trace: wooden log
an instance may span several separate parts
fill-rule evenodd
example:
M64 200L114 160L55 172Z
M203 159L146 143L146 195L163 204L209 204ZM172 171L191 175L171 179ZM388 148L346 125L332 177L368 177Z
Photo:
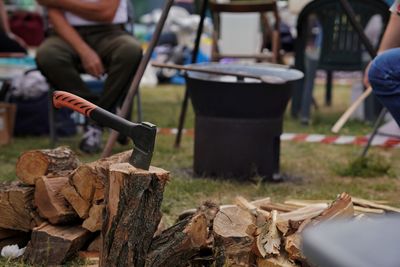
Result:
M220 212L217 214L213 224L213 233L215 241L216 258L219 263L217 266L250 266L252 259L251 254L254 238L248 229L254 229L256 222L256 218L247 211L236 206L231 206L229 207L221 208Z
M61 193L63 196L73 208L75 210L79 217L84 219L88 218L91 205L91 204L84 200L79 194L73 186L68 183L68 184L63 187L61 191Z
M275 210L281 212L290 212L295 210L298 209L298 206L288 204L276 203L266 203L262 205L261 204L260 208L266 211L272 212L270 211Z
M206 248L211 245L212 239L211 237L212 233L210 230L209 226L213 224L213 221L218 211L218 207L212 203L205 203L194 215L186 218L169 228L153 239L150 249L147 254L146 261L144 266L149 267L162 267L167 266L182 267L187 266L194 257L197 256L202 248Z
M68 259L75 255L85 244L91 238L91 233L79 226L55 226L48 224L44 224L41 226L33 229L31 240L28 245L24 254L24 260L28 263L34 265L53 266L63 264Z
M163 195L165 185L169 179L169 172L158 168L152 167L147 171L137 169L128 163L115 164L110 166L110 176L106 184L105 205L105 216L102 227L103 245L101 254L100 265L109 267L116 266L145 266L146 254L149 249L158 226L162 215L160 211Z
M1 184L0 189L0 227L3 228L23 231L27 232L32 230L32 228L36 227L39 222L37 219L37 215L34 209L33 204L34 188L32 187L25 186L20 183L12 183L10 184Z
M90 208L88 218L83 222L82 227L92 232L100 231L102 226L103 216L103 212L105 207L104 203L99 205L94 205Z
M353 196L352 200L354 205L361 206L361 207L370 208L374 209L383 210L387 212L391 212L398 213L400 212L400 209L386 205L380 204L373 201L371 201L359 198L354 198Z
M104 200L104 192L105 182L108 178L110 165L118 163L127 162L133 150L129 150L112 156L89 163L80 165L70 176L69 181L69 186L62 190L62 193L79 216L81 218L86 220L89 216L89 212L92 206L99 204Z
M273 210L271 213L271 218L267 222L261 229L260 233L257 237L256 244L258 254L264 258L279 255L280 253L281 237L276 225L277 221L277 211Z
M19 179L24 183L30 185L34 185L37 178L44 176L53 177L66 176L71 172L78 167L79 161L76 156L74 152L68 148L64 147L58 147L60 148L52 149L36 150L28 151L22 154L19 158L16 165L16 174Z
M68 183L68 177L49 178L43 177L36 180L34 199L34 202L41 217L45 218L53 224L63 224L70 223L77 219L78 217L75 211L69 204L61 193L61 191Z

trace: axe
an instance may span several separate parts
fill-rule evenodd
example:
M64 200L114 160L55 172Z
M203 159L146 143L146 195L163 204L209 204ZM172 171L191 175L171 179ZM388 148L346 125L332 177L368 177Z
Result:
M155 125L147 122L137 123L133 123L99 107L88 101L73 94L62 91L55 91L53 94L53 103L56 108L67 107L92 119L101 125L111 128L126 136L130 137L133 141L134 146L132 154L130 158L129 163L135 167L145 170L149 169L154 149L157 129Z

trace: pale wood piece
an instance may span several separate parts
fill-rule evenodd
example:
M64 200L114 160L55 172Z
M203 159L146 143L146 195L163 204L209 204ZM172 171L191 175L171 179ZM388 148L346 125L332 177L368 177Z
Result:
M103 213L105 206L104 204L97 205L95 204L90 208L89 213L89 217L83 222L82 227L92 232L100 231L102 226L103 217Z
M358 206L375 209L387 211L385 212L394 212L399 213L400 211L400 209L386 205L380 204L376 202L363 199L359 198L356 198L352 197L353 204Z
M61 264L74 255L81 249L90 238L91 233L79 226L55 226L48 224L44 224L41 226L33 229L31 240L28 245L24 254L24 260L28 263L34 265L52 266Z
M64 224L72 222L78 218L77 214L64 197L61 193L61 191L68 183L68 177L49 178L43 177L36 180L34 199L35 206L36 206L40 216L48 220L53 224Z
M0 227L3 228L23 231L27 232L32 230L32 228L36 227L39 222L37 219L37 214L33 206L34 188L25 186L20 183L13 183L9 184L0 184Z
M103 244L100 261L100 266L108 267L117 266L144 266L146 261L146 255L151 245L154 234L156 231L162 215L160 211L163 195L164 188L169 178L169 172L158 168L152 167L147 171L137 169L128 163L122 163L110 165L110 177L106 183L105 206L105 216L102 228Z
M385 212L384 210L380 209L369 208L358 206L354 206L354 210L356 215L361 214L384 214Z
M281 237L277 228L277 217L278 213L275 209L271 213L271 219L267 221L267 223L261 228L261 232L257 237L257 243L256 241L258 253L264 258L272 256L279 255L280 253Z
M249 230L249 228L254 229L256 222L256 218L247 211L235 206L221 208L214 220L213 227L213 233L215 241L215 246L217 262L221 262L219 266L248 266L252 261L251 252L254 239Z
M89 215L90 206L91 206L89 202L85 201L79 194L73 186L68 183L68 184L63 187L61 191L61 193L63 196L73 208L76 212L80 218L86 219Z
M102 239L100 233L89 245L87 249L88 252L100 252L102 245Z
M328 204L322 203L320 204L311 204L305 207L301 208L299 208L290 212L283 213L279 213L277 217L277 222L283 222L291 220L294 221L301 221L306 219L313 218L321 214L324 210L328 208Z
M260 208L266 211L270 211L275 210L281 212L290 212L295 210L298 209L298 206L288 204L274 203L267 203L262 205L261 204Z
M30 185L34 185L36 179L43 176L54 177L65 176L72 171L78 167L79 161L76 156L74 152L68 148L64 147L60 147L55 149L51 149L35 150L24 152L19 158L16 165L16 174L19 179L24 183Z
M187 217L173 226L167 229L158 236L153 239L150 249L148 252L145 264L146 267L162 267L167 266L182 267L187 266L194 257L194 256L198 255L201 249L208 248L212 243L212 233L209 228L218 212L218 208L214 203L207 202L202 205L193 216Z
M257 267L295 267L300 266L292 262L284 256L280 256L282 255L274 257L263 259L265 258L257 258Z
M270 217L270 213L257 207L257 206L245 199L244 197L239 196L235 198L235 204L239 207L247 211L254 216L258 217L263 216L263 218L264 222L266 218Z

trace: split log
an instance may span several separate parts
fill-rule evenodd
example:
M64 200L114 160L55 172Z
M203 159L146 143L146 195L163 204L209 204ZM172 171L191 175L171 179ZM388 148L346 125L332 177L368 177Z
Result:
M54 177L66 176L71 172L79 166L79 162L74 152L68 148L64 147L61 147L54 149L34 150L23 153L19 158L16 165L16 174L19 179L24 183L30 185L34 185L36 179L43 176Z
M249 229L254 229L256 222L256 218L247 211L235 206L221 208L214 220L213 229L215 242L216 258L220 264L216 266L251 266L252 259L251 254L254 237Z
M14 183L10 184L2 184L0 187L0 227L3 228L23 231L27 232L32 230L32 228L36 227L41 221L38 215L33 206L34 188L25 186L19 183Z
M31 240L28 245L24 254L24 260L28 263L34 265L52 266L61 264L76 254L85 244L91 238L91 233L79 226L55 226L48 224L44 224L41 226L33 229Z
M266 211L272 212L270 211L275 210L281 212L290 212L295 210L299 208L298 206L288 204L274 203L268 203L261 205L260 208Z
M149 252L148 252L145 264L146 267L159 267L170 266L181 267L188 266L189 262L196 256L197 256L202 248L207 248L212 242L210 227L213 223L215 217L218 212L218 207L212 203L205 203L194 215L186 218L169 228L153 239Z
M100 262L100 266L144 266L146 261L146 254L149 249L158 226L162 215L160 211L163 195L165 185L169 179L169 173L161 169L153 167L148 171L137 169L128 163L115 164L110 166L110 176L106 185L105 203L106 209L102 228L103 244Z
M69 181L69 185L61 192L79 216L80 218L85 219L89 217L89 212L92 206L99 204L104 200L104 192L105 182L108 178L109 172L109 167L113 164L125 162L129 160L132 150L130 150L112 156L79 166L70 176ZM93 219L91 220L100 220L101 218Z
M72 222L78 218L76 213L62 195L61 191L68 183L68 177L49 178L43 177L36 180L34 199L34 202L41 217L48 219L52 224L63 224Z
M289 258L293 260L297 260L302 262L306 262L306 258L302 255L300 247L302 241L301 236L302 231L304 230L306 226L312 226L317 224L323 221L328 221L334 219L352 218L354 215L354 210L352 200L350 196L346 193L341 193L338 197L332 204L319 215L312 219L308 219L304 221L300 226L297 232L285 238L285 249L289 255Z
M88 218L83 222L82 227L92 232L100 231L102 226L103 216L103 212L105 207L104 203L99 205L93 205L90 209Z
M391 212L400 213L400 209L398 208L392 207L387 205L379 204L375 202L363 199L353 197L352 200L354 205L360 206L362 207L380 210L383 210L387 212Z

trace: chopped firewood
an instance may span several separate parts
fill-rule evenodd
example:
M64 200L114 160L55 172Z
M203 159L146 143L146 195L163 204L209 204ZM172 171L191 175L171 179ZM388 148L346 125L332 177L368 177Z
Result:
M91 233L79 226L55 226L48 224L44 224L41 226L33 229L31 239L24 254L24 260L30 264L35 265L53 266L62 264L69 258L76 254L85 244L90 239Z
M63 196L73 208L75 210L79 217L84 219L88 218L91 205L80 196L73 186L72 186L68 183L62 188L61 193Z
M287 200L283 202L285 203L284 204L292 205L294 206L303 207L308 206L312 204L328 204L332 202L331 200Z
M332 204L317 217L314 219L312 223L313 225L321 221L326 221L331 219L346 218L350 218L354 216L354 209L352 199L347 193L343 193L338 196L338 197Z
M258 253L264 258L270 256L279 255L280 251L281 238L278 230L276 225L278 212L274 210L271 213L271 219L267 221L267 222L262 228L260 233L257 237L257 245Z
M235 198L235 204L239 206L241 208L248 211L249 213L258 218L258 217L262 217L261 220L264 223L266 219L266 218L270 217L270 213L266 211L259 208L245 199L245 198L239 196Z
M69 204L61 193L61 190L67 185L68 181L68 177L48 178L44 177L44 176L36 180L34 199L34 202L41 217L48 219L52 224L63 224L67 223L72 222L78 218L76 213Z
M285 238L285 249L286 251L289 255L289 259L294 260L300 261L302 262L306 261L306 259L301 252L301 239L302 241L301 234L299 233L295 233Z
M300 265L298 265L290 261L290 260L283 256L280 255L278 256L267 258L257 258L257 267L296 267Z
M17 234L14 235L6 238L4 239L0 239L0 251L1 251L3 247L13 245L18 245L19 248L21 248L25 247L28 243L30 239L30 232L27 232L17 231Z
M261 204L260 208L266 211L270 211L275 210L281 212L290 212L295 210L299 208L298 206L288 204L274 203L267 203L262 205Z
M89 217L83 222L82 227L92 232L100 231L102 226L103 217L103 213L105 205L103 204L99 204L101 205L94 205L90 208L89 213Z
M99 252L101 251L102 243L102 239L100 233L89 245L87 249L88 252Z
M379 204L375 202L363 199L353 197L352 200L354 205L360 206L363 207L370 208L374 209L383 210L387 212L394 212L399 213L400 211L400 209L398 208L392 207L387 205Z
M34 188L32 187L25 186L20 183L14 183L10 184L0 184L0 227L3 228L23 231L27 232L32 230L35 226L36 228L38 221L36 220L37 214L33 206Z
M58 147L60 148L52 149L34 150L23 153L19 158L16 165L16 174L19 179L24 183L30 185L34 185L37 178L44 176L53 177L66 176L71 172L79 166L79 162L74 152L68 148L64 147Z
M271 198L269 197L265 198L264 198L256 200L251 202L252 204L259 208L263 205L267 204L271 202Z
M105 182L108 178L110 165L117 163L127 162L133 150L129 150L112 156L79 166L70 176L69 181L69 186L63 189L62 193L79 216L81 219L88 219L90 209L94 205L100 204L104 198L104 190Z
M235 206L221 208L221 209L215 217L213 227L216 251L219 253L218 258L225 262L226 266L248 266L251 260L251 253L254 237L248 234L248 229L256 224L256 218L247 211Z
M202 248L206 248L211 244L212 240L209 226L212 225L214 218L218 211L218 207L214 203L207 202L202 205L193 216L188 217L169 228L153 239L144 266L150 267L156 267L171 266L182 267L187 266L190 261L196 256L197 256Z
M163 197L163 193L165 185L169 179L169 172L153 167L148 171L137 169L128 163L111 164L109 178L106 183L105 206L105 216L102 228L103 244L100 262L100 266L144 266L146 261L146 253L150 247L154 234L156 231L162 215L160 210Z
M355 215L356 214L384 214L385 212L384 210L380 209L369 208L358 206L354 206Z
M328 208L328 204L322 203L320 204L312 204L308 206L301 208L295 210L290 212L278 214L277 221L279 222L290 221L288 220L297 221L301 221L306 219L313 218L319 215L327 208Z

